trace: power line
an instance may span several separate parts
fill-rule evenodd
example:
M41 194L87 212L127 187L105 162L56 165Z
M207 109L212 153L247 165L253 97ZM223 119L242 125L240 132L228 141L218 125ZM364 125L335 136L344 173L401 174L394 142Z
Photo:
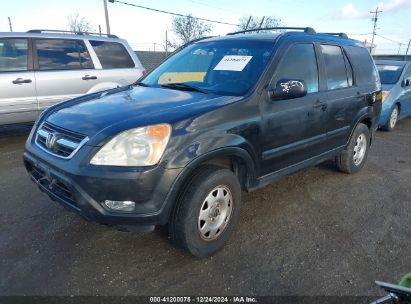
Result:
M114 3L116 2L119 3L126 5L144 9L157 12L162 13L168 14L176 16L184 17L188 18L190 16L182 14L166 11L148 7L143 6L135 4L117 0L109 0L109 2ZM234 26L238 26L240 25L221 21L220 21L202 18L191 16L193 18L199 20L208 22L221 24Z
M355 35L360 36L366 35L370 35L373 33L347 33L347 35L352 36L357 36Z
M232 13L235 12L242 15L247 15L243 11L237 10L233 8L224 8L219 6L211 5L207 1L195 0L185 0L187 1L201 5L205 6L209 8L213 8L217 10L228 12Z
M396 43L401 45L404 44L404 43L396 41L392 39L382 36L378 34L375 35L378 36L386 40Z

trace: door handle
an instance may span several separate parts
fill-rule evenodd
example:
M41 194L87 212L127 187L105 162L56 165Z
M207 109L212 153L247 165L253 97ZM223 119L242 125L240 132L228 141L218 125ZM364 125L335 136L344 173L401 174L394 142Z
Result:
M21 84L28 83L32 83L32 81L33 80L29 79L18 78L12 81L13 84Z
M82 80L93 80L97 79L97 76L86 75L82 77Z

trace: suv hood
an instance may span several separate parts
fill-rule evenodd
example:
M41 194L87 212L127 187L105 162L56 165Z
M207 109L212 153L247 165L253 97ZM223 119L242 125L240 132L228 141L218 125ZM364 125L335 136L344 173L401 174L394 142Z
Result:
M130 86L117 93L105 95L101 94L92 99L86 98L81 98L77 101L75 100L69 101L58 106L55 110L48 114L47 121L57 126L91 137L103 130L114 125L126 125L124 129L152 124L153 123L171 123L190 116L194 116L228 104L240 99L240 97L214 95L197 92L185 91L162 88L140 87Z

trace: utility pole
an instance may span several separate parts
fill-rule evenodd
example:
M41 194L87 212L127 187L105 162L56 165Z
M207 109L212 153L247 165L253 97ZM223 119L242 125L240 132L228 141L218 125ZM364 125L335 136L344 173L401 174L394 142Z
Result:
M410 39L408 44L404 58L405 61L407 57L408 56L408 52L410 47L411 41L411 39Z
M399 43L398 54L396 55L400 55L400 51L401 49L402 43Z
M370 12L370 13L375 15L374 16L372 19L373 23L374 21L373 33L371 45L371 49L374 48L374 41L376 33L377 24L378 18L378 14L384 12L381 10L379 10L378 6L375 10Z
M105 15L106 27L107 34L110 34L110 29L109 18L107 4L107 0L103 0L104 4Z
M12 18L8 17L9 24L10 32L13 32L11 19Z
M165 47L166 57L168 57L168 32L166 29L165 36Z

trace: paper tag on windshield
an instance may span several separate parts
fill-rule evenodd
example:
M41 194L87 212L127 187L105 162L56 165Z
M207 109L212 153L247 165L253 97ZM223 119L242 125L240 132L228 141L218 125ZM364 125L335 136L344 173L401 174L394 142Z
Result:
M214 70L225 71L242 71L252 58L254 56L246 56L232 55L228 55L223 57L221 61L217 64Z

